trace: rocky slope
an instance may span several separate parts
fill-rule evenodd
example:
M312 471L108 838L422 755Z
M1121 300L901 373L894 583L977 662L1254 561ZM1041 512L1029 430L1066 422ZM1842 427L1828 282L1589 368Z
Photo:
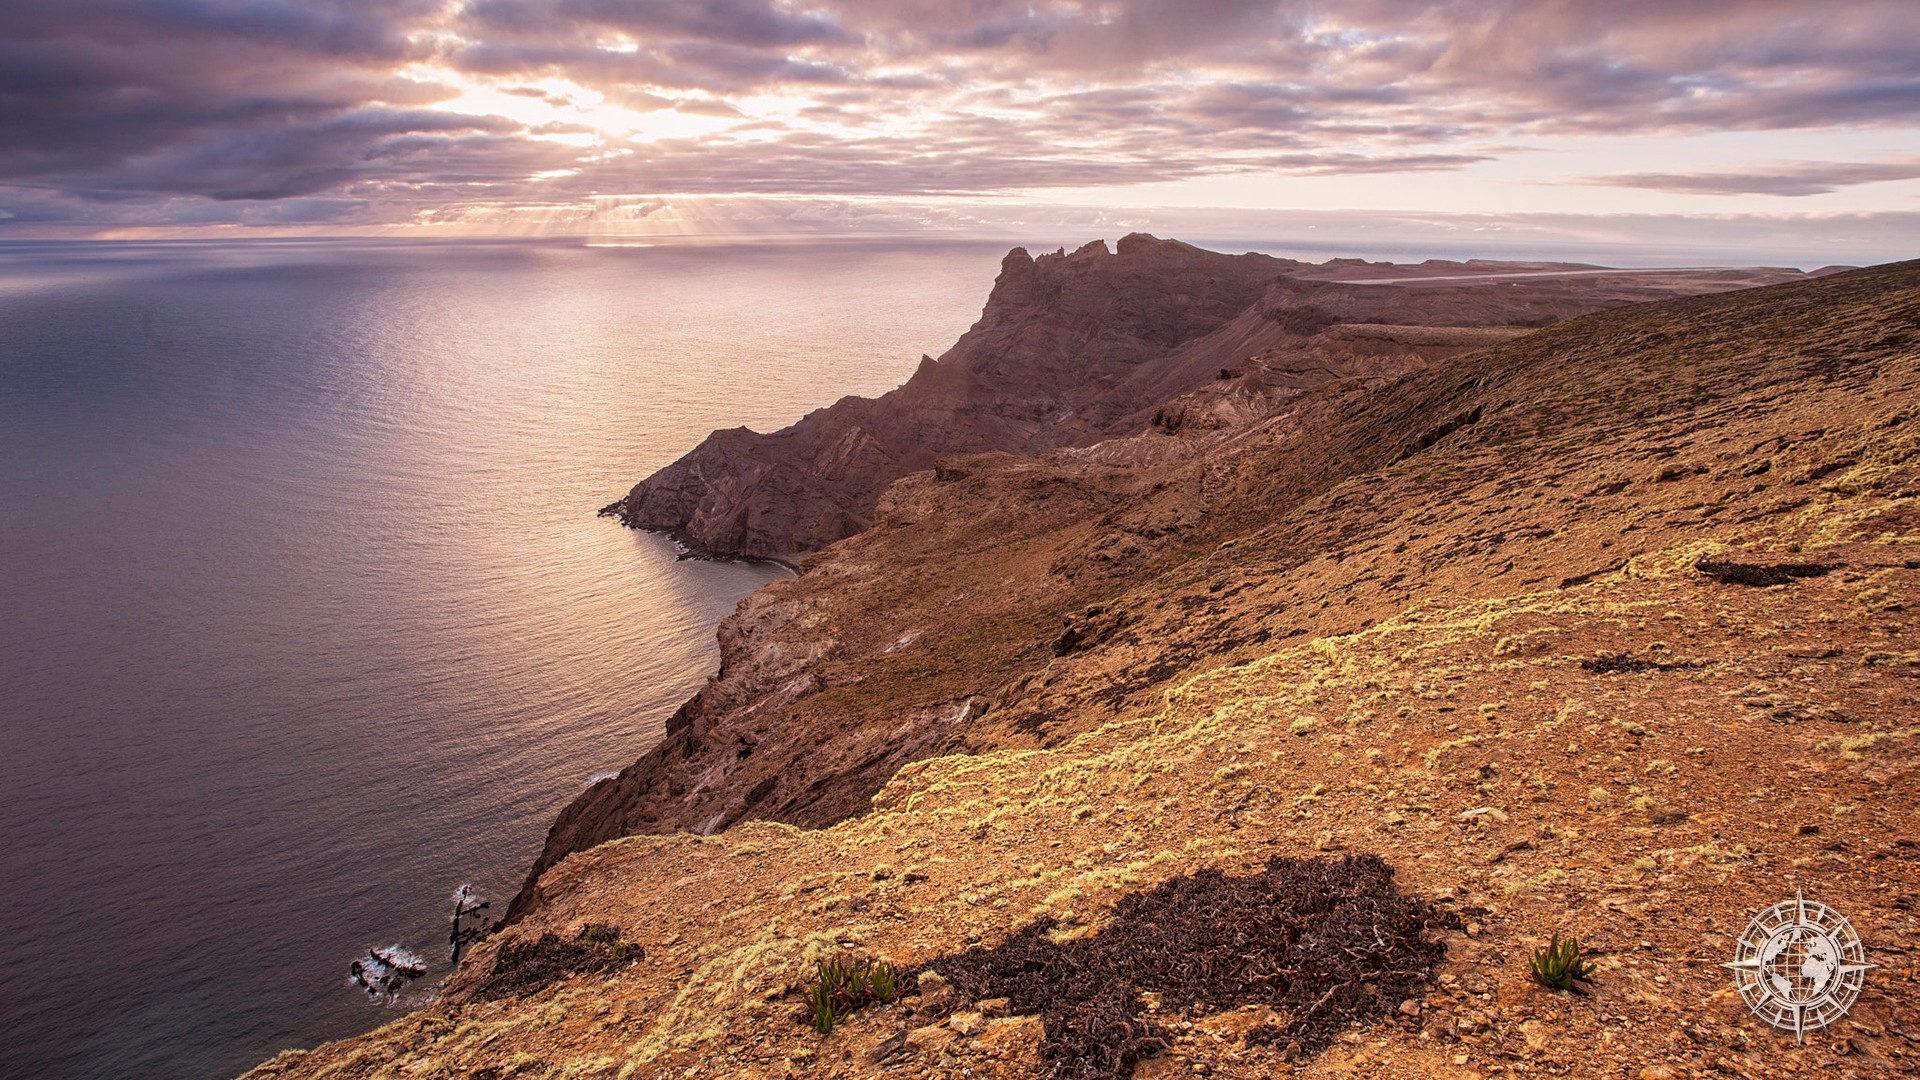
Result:
M516 902L520 922L476 951L436 1006L367 1036L269 1062L259 1076L1032 1076L1042 1071L1040 1020L928 991L861 1014L823 1038L795 1019L801 987L823 955L879 955L908 967L1000 941L1037 915L1065 942L1100 932L1120 897L1211 866L1242 873L1274 856L1379 853L1404 889L1451 914L1436 974L1386 1018L1309 1059L1247 1036L1277 1018L1266 1004L1164 1014L1170 1044L1140 1074L1470 1076L1533 1071L1584 1076L1905 1074L1920 1052L1915 960L1920 953L1920 734L1912 619L1920 546L1920 262L1782 286L1654 303L1574 319L1535 333L1344 321L1307 334L1315 348L1263 347L1157 409L1141 434L1030 458L997 453L945 460L890 487L871 527L745 603L724 631L726 668L681 714L663 749L585 797L554 842L580 848L600 829L728 829L629 836L559 860ZM1750 914L1799 888L1852 916L1877 968L1849 1020L1801 1046L1751 1020L1719 967ZM493 990L542 934L572 941L586 923L619 926L638 960L551 978L520 997ZM1588 996L1553 995L1524 981L1527 951L1571 931L1601 963ZM1402 362L1298 386L1286 376L1312 351Z
M720 627L721 671L669 721L663 742L633 765L584 793L560 814L511 914L528 911L538 877L568 854L628 834L685 830L710 833L751 817L819 827L855 813L902 764L935 753L1032 741L1026 728L990 723L991 741L978 739L979 717L1005 705L1001 688L1030 658L1025 651L1135 567L1139 555L1206 524L1202 479L1240 441L1269 440L1334 400L1310 390L1365 391L1432 363L1564 317L1682 291L1706 293L1799 274L1787 270L1511 279L1508 274L1550 272L1543 264L1335 264L1339 272L1395 276L1393 286L1273 278L1231 319L1185 290L1224 280L1237 290L1272 273L1272 259L1218 256L1177 243L1132 236L1112 255L1099 245L1034 261L1012 252L981 322L940 362L880 401L849 400L774 437L722 433L745 441L725 469L759 471L782 439L822 438L854 410L867 410L903 443L941 431L990 444L1008 433L972 412L947 414L945 425L899 415L925 401L928 381L962 373L974 389L991 377L1038 400L1079 400L1080 407L1029 440L1119 427L1136 434L1047 458L1001 455L951 460L899 482L868 515L884 527L809 565L801 578L757 593ZM1174 332L1150 333L1142 321L1099 336L1087 329L1115 311L1189 314ZM1075 399L1072 374L1099 355L1109 391ZM1373 460L1352 455L1308 481L1328 484ZM849 473L813 470L809 492L849 483ZM715 439L667 471L708 468ZM800 533L765 533L774 546L802 543ZM811 505L812 494L784 489L793 509ZM977 562L994 568L991 585L970 571ZM1107 344L1074 353L1072 342L1098 338ZM741 507L774 497L760 486ZM836 499L853 498L857 485L834 487ZM1235 279L1219 268L1258 268ZM1075 633L1101 633L1099 617Z
M1138 432L1145 412L1211 378L1222 367L1262 351L1301 345L1334 322L1541 326L1570 316L1638 300L1758 284L1798 273L1740 271L1566 278L1511 277L1580 269L1552 264L1427 263L1409 268L1344 259L1320 268L1255 254L1227 255L1134 233L1110 251L1102 241L1032 259L1022 248L1009 252L979 322L937 361L926 357L907 383L878 399L846 398L770 435L739 428L720 431L601 511L634 528L670 532L698 554L797 560L872 524L874 507L888 484L947 455L998 450L1027 455ZM1343 287L1327 278L1436 278L1426 287ZM1310 362L1291 376L1302 385L1357 372ZM1489 273L1508 275L1497 282L1462 282L1460 278ZM1298 271L1318 280L1283 278Z

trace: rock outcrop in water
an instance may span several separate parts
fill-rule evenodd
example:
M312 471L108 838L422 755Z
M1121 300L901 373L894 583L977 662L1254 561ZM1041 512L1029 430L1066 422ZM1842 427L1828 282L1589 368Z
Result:
M1535 1062L1583 1075L1829 1076L1905 1069L1920 1014L1902 979L1920 897L1920 732L1912 718L1920 594L1920 262L1636 306L1545 328L1396 324L1386 310L1539 313L1523 289L1579 291L1564 281L1311 287L1304 269L1287 280L1336 316L1224 364L1147 412L1135 434L1086 447L949 457L890 486L872 525L749 599L722 629L724 668L680 714L663 746L568 809L505 932L477 948L434 1007L369 1035L263 1065L259 1076L489 1075L972 1076L1125 1075L1067 1052L1033 991L965 973L1019 952L1102 956L1098 936L1178 894L1196 956L1215 956L1217 889L1284 860L1305 881L1374 866L1377 878L1321 919L1314 890L1270 889L1298 924L1337 932L1427 905L1406 940L1434 946L1433 966L1382 968L1364 940L1336 940L1362 989L1410 981L1321 1044L1276 1039L1320 1005L1304 972L1233 967L1261 949L1221 950L1203 1001L1172 984L1145 992L1126 963L1076 968L1078 1012L1139 1036L1140 1074L1482 1076ZM1877 968L1846 1024L1802 1045L1753 1021L1719 967L1748 916L1792 895L1795 883L1852 917ZM852 954L952 972L820 1035L796 1016L817 961ZM523 998L489 1001L487 990L548 936L573 942L587 925L620 925L643 958L616 971L558 975ZM1527 984L1524 957L1568 931L1600 958L1589 996L1573 1001Z

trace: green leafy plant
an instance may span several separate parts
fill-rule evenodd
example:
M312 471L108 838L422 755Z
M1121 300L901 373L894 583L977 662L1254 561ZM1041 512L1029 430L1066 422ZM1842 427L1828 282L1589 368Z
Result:
M872 964L869 970L869 988L875 1000L883 1002L891 1002L897 995L897 978L895 970L892 966L883 962Z
M892 965L882 960L864 960L850 961L834 958L820 964L817 977L807 991L807 1011L813 1027L822 1034L830 1033L837 1021L871 1003L892 1001L898 994L897 973Z
M1536 950L1529 960L1529 977L1539 985L1557 990L1581 990L1575 983L1591 983L1595 962L1582 957L1578 940L1570 936L1563 941L1556 931L1548 945Z
M610 951L611 959L616 962L624 961L627 957L631 947L629 943L623 940L613 942Z
M816 981L809 989L807 997L808 1012L815 1030L824 1035L831 1032L838 1018L833 1003L831 991L823 981Z

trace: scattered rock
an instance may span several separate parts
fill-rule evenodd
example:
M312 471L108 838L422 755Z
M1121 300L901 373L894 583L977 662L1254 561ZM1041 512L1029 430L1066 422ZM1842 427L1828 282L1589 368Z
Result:
M1669 671L1695 669L1701 667L1701 663L1688 661L1663 662L1634 657L1629 654L1615 652L1580 660L1581 669L1597 674L1626 673L1650 671Z
M936 1053L943 1050L955 1040L955 1033L944 1024L920 1026L910 1030L904 1044L906 1048L923 1053Z
M893 1036L874 1046L866 1053L866 1060L872 1063L879 1063L894 1055L904 1048L910 1034L910 1029L900 1031Z
M986 1022L981 1012L973 1011L964 1011L950 1015L946 1026L957 1035L966 1036L978 1035L986 1029Z

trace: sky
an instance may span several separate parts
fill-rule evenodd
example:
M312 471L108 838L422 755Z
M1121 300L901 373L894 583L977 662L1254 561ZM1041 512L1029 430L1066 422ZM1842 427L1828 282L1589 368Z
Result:
M1667 256L1773 254L1811 263L1920 256L1920 11L1914 0L1361 0L1269 3L956 0L0 0L0 237L381 234L581 235L602 239L799 235L1092 236L1128 231L1349 245L1495 242L1576 250L1638 246Z

